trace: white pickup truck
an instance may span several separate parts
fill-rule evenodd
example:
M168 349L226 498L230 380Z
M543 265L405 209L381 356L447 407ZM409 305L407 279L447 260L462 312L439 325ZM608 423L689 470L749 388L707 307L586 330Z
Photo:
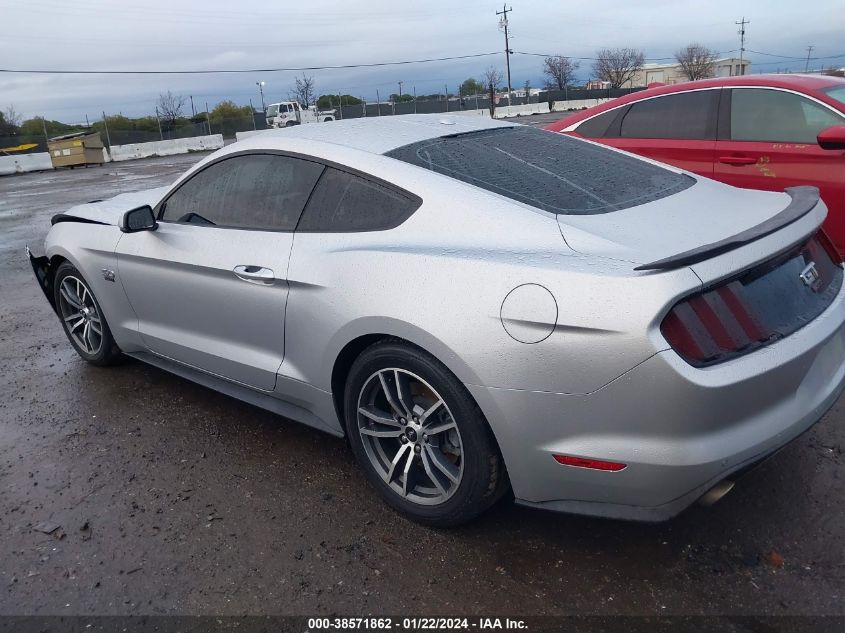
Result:
M286 101L269 104L266 113L267 126L275 128L289 127L295 125L311 123L315 123L335 120L335 109L325 111L317 110L316 106L304 107L298 102L294 101Z

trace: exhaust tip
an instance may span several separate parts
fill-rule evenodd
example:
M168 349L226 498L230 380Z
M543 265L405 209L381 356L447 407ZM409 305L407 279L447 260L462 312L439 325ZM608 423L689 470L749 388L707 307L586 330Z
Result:
M734 488L735 484L734 482L726 479L718 483L701 497L698 501L699 505L707 507L712 506L730 492Z

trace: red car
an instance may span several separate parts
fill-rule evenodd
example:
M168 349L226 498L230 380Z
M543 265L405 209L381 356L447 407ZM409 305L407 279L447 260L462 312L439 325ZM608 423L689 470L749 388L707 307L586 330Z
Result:
M604 144L639 154L738 187L779 191L794 185L816 185L830 210L824 228L841 253L845 256L845 79L818 75L756 75L712 79L656 87L622 97L577 113L550 125L546 129L588 138Z

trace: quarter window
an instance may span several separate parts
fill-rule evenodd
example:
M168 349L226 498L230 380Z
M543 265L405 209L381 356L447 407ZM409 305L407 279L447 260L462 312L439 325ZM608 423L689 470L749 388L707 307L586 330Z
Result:
M574 130L580 135L587 138L600 138L607 135L607 132L619 113L618 109L613 110L597 115L582 123Z
M843 118L838 116L827 108L811 100L796 94L779 90L747 88L732 90L731 103L731 140L740 141L759 141L815 144L818 133L826 127L843 124Z
M702 90L698 91L685 92L663 96L636 102L631 106L621 123L621 138L681 139L696 140L706 140L715 138L714 121L715 104L719 94L718 90Z
M275 231L293 231L303 209L323 169L321 164L290 157L273 155L250 155L230 158L216 163L194 175L166 200L161 221L221 227Z
M421 204L420 200L359 176L331 168L327 168L310 199L297 229L298 231L319 232L355 232L384 230L397 226L406 220Z

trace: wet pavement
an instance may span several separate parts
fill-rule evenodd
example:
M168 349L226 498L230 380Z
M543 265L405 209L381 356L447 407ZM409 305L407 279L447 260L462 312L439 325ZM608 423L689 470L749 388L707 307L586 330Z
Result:
M842 502L845 477L845 400L840 400L820 424L744 479L731 494L711 508L695 507L669 523L648 525L547 514L502 503L474 524L450 531L429 530L406 521L387 509L367 486L344 442L133 361L106 370L89 366L77 358L34 280L23 249L26 243L40 251L51 215L79 202L166 184L201 155L186 155L91 168L0 178L0 614L405 614L845 614L845 509Z

